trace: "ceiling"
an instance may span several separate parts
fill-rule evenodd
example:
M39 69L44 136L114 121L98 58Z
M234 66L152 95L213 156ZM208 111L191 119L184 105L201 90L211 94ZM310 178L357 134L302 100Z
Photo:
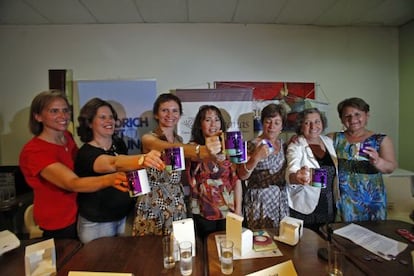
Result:
M136 23L224 23L247 24L277 24L300 25L329 26L379 26L400 27L414 19L414 0L0 0L0 25L37 25L80 24L113 24Z

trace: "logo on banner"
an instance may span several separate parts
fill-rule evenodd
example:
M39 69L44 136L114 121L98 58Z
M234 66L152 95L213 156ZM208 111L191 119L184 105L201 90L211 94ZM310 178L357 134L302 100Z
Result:
M115 132L119 137L123 139L126 144L129 151L140 151L142 144L141 140L142 132L140 129L145 128L150 128L150 119L147 117L132 117L130 118L126 118L118 119L116 123L116 128Z

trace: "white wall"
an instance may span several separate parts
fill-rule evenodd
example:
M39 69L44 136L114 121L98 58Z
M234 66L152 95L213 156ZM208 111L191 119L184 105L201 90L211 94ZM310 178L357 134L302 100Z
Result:
M261 25L201 24L131 24L124 25L42 26L0 26L0 82L1 86L0 119L1 142L0 146L1 164L17 164L21 147L30 137L27 126L29 103L37 93L48 88L48 69L72 69L76 80L147 78L157 78L159 94L177 88L206 88L207 84L219 80L252 81L301 81L318 83L332 104L328 115L330 131L342 128L336 112L336 104L345 97L360 96L369 102L372 112L368 128L389 134L396 144L398 138L398 28L325 28L294 26Z

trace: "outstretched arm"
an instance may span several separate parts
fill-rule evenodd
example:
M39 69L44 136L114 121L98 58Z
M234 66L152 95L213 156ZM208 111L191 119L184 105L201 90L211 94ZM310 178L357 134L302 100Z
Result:
M152 150L146 154L134 155L119 155L115 156L104 154L100 155L94 162L94 171L100 173L108 173L118 171L127 171L139 169L150 168L150 167L155 168L161 171L165 168L165 165L161 158L161 153L156 150Z
M170 143L166 141L161 140L154 136L150 134L144 134L142 137L142 143L144 148L144 152L147 152L151 150L156 150L162 152L167 148L176 147L183 147L185 157L190 158L193 160L201 159L209 157L214 156L221 151L221 143L218 136L215 136L206 138L206 145L185 144L181 143Z
M87 177L79 177L69 168L60 162L56 162L45 167L40 173L41 176L50 182L59 187L66 190L74 192L94 192L101 189L112 186L124 192L128 191L127 179L125 173L121 172L112 173L101 176Z

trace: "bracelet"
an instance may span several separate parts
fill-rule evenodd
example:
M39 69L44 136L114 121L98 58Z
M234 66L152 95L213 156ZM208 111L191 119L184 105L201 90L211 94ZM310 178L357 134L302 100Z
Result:
M254 168L250 169L247 168L246 163L243 163L243 166L247 173L248 171L249 175L251 173L253 173L251 172L255 169Z
M197 156L198 159L200 159L200 146L198 143L195 148L195 152Z

